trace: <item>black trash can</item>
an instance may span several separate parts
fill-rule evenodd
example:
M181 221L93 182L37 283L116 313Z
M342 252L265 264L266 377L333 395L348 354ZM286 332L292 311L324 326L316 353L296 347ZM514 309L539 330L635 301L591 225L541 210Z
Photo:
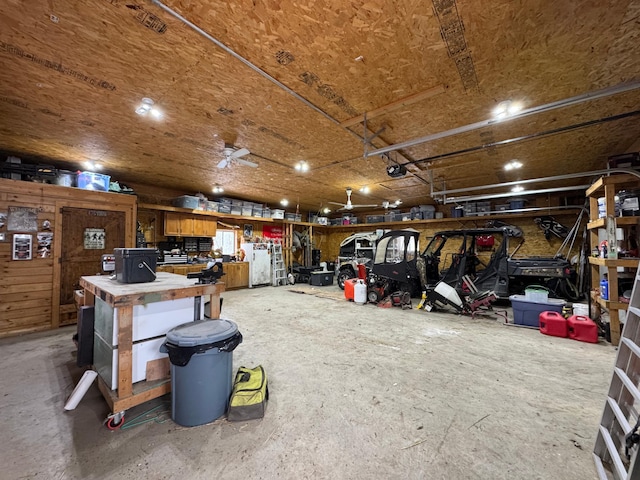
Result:
M181 426L195 426L212 422L224 414L228 404L233 382L232 367L233 350L242 342L242 336L234 322L227 320L217 319L213 320L199 320L181 325L169 331L161 350L169 354L171 366L172 398L172 420Z

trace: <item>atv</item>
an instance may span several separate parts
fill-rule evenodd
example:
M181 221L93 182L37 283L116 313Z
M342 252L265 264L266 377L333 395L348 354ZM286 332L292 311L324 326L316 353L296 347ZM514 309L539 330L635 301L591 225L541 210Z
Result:
M581 299L581 295L574 286L576 273L569 262L561 256L543 257L513 258L515 254L525 240L520 241L511 254L509 242L518 236L511 227L454 230L439 232L432 238L424 251L418 256L418 242L419 232L411 230L391 231L383 235L378 242L374 262L368 280L369 285L376 288L376 297L397 290L409 291L414 297L417 292L431 290L441 281L449 285L461 294L467 294L472 290L494 292L497 298L505 299L515 293L521 294L528 285L541 285L547 287L552 295L573 300Z
M366 271L370 270L375 252L375 248L378 235L373 232L363 232L354 234L341 241L339 255L336 263L337 279L338 286L344 290L344 282L351 278L356 278L358 274L359 265L363 265Z

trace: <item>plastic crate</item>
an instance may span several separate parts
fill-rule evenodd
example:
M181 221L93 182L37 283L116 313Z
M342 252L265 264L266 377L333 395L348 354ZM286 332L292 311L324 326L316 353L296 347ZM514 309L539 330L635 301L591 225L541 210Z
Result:
M78 188L82 189L100 191L109 191L110 177L111 176L102 174L90 172L82 172L78 174L77 181Z

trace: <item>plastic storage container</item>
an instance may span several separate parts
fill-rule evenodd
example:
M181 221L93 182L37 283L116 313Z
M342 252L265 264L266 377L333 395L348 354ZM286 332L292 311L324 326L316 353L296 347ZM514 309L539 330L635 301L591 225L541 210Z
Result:
M116 280L124 284L153 282L156 278L157 256L155 248L116 248L114 251Z
M640 215L640 190L634 190L632 191L620 191L618 194L620 204L620 208L622 216L636 216Z
M110 182L110 176L102 174L90 172L80 172L77 177L77 184L78 188L82 189L100 191L108 191Z
M233 351L242 341L242 336L234 322L227 320L199 320L178 326L167 333L165 343L161 346L161 351L168 353L171 365L172 411L172 420L182 426L194 426L209 423L222 416L227 408L233 383L232 370L232 359Z
M75 187L77 182L77 174L74 172L63 170L59 170L55 179L54 182L57 185L69 187Z
M572 312L573 310L573 315L586 316L588 317L590 312L589 311L589 306L588 304L580 303L575 303L574 302Z
M567 320L568 324L568 334L569 338L580 341L592 343L598 343L598 329L596 324L588 316L574 315Z
M544 311L539 314L539 326L540 332L546 335L561 337L568 337L568 326L567 319L560 313L553 311Z
M525 295L511 295L510 298L513 309L514 323L520 325L524 325L539 328L539 314L545 311L554 311L561 314L565 301L561 299L548 299L547 302L541 302L527 301Z
M199 197L193 196L184 195L179 197L172 199L171 204L176 207L192 209L200 209L200 201Z
M519 209L523 209L525 201L522 199L514 199L509 202L510 209L513 210Z
M534 302L538 302L542 303L547 302L548 298L548 291L542 288L530 287L525 288L525 300Z
M311 272L310 277L310 281L311 285L316 286L323 286L332 285L333 281L334 273L332 272Z

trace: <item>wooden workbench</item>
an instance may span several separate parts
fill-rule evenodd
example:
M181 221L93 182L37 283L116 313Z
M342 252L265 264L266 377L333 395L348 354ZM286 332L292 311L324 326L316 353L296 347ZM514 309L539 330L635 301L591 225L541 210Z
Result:
M171 388L170 379L132 383L132 367L133 307L150 303L194 297L210 297L211 318L220 318L220 295L225 289L224 283L208 284L196 284L196 279L189 279L182 275L159 272L155 281L146 283L124 284L111 279L107 276L85 276L80 278L80 284L85 290L85 305L93 305L96 296L114 308L118 308L118 390L113 390L98 376L99 388L113 412L120 412L170 392Z

